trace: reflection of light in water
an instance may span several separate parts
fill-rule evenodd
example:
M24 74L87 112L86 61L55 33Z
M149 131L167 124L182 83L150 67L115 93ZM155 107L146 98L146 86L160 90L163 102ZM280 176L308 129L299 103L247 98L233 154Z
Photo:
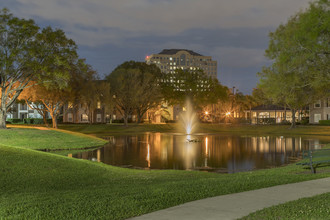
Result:
M208 137L206 137L205 140L205 153L207 157L208 155Z
M150 144L148 144L147 147L147 155L146 159L148 163L148 168L150 168Z
M190 169L194 167L195 167L195 163L197 147L197 143L186 141L185 146L181 148L181 152L182 158L185 162L185 167L186 169ZM187 135L186 138L186 140L193 140L193 138L191 135Z
M207 164L208 160L207 162L208 158L208 137L206 137L205 140L205 167L207 167Z
M99 148L97 151L97 161L100 162L101 162L101 151Z

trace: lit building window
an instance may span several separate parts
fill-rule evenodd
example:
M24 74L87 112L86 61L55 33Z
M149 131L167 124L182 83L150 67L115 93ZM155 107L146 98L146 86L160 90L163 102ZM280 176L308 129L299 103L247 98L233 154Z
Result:
M86 114L82 114L81 117L81 121L84 122L88 122L88 115Z
M72 102L68 102L68 108L73 108L73 103Z
M97 108L100 109L101 107L101 102L99 100L97 103Z

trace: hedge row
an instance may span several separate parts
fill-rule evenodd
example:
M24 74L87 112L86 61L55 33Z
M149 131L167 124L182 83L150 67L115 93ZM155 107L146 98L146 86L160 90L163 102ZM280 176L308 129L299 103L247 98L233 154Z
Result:
M39 118L26 118L22 119L16 118L10 118L6 120L8 123L13 124L44 124L44 123L43 119ZM52 119L47 119L47 121L50 125L52 123Z
M320 120L319 123L321 125L325 125L330 126L330 120Z

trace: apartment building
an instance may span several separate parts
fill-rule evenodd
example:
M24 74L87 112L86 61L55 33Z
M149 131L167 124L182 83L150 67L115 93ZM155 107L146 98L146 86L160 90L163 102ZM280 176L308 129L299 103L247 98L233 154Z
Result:
M7 119L20 119L22 120L26 118L43 118L43 116L39 114L40 113L36 110L31 108L30 106L25 103L14 103L7 114ZM47 118L50 118L49 114L47 114ZM31 104L34 105L35 107L35 104Z
M320 120L330 120L330 98L328 98L324 99L318 100L311 105L310 104L309 110L310 108L310 114L309 123L314 124L318 124Z
M204 56L193 51L185 49L165 49L158 54L154 54L147 56L145 60L147 64L154 64L158 66L163 73L174 73L178 69L187 69L193 71L197 70L201 70L209 76L216 78L217 76L217 61L212 60L212 56Z

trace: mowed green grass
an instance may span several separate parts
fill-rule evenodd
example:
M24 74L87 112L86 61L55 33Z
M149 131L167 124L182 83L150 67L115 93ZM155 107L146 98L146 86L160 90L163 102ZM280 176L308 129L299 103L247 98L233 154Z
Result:
M123 219L162 209L198 199L250 190L277 185L326 177L330 176L330 167L321 168L319 174L311 174L298 166L294 165L273 169L263 170L225 175L195 171L157 170L152 171L127 169L110 166L95 162L70 158L38 151L15 147L0 146L0 218L9 219Z
M308 219L319 219L319 220L323 219L325 220L330 218L330 193L327 193L316 196L307 198L303 198L298 200L289 202L268 208L252 213L241 220L264 219L262 220L283 219L297 220Z
M95 137L82 134L65 131L55 130L42 130L31 128L20 128L12 127L8 129L0 129L0 144L6 146L13 146L31 149L42 150L68 149L77 149L93 147L103 145L107 142L106 141Z
M313 136L329 136L330 140L330 126L315 126L317 125L299 126L294 129L290 129L290 125L235 125L213 124L199 124L195 132L198 133L220 133L225 134L248 135L278 135L285 136L283 135L292 136L302 135ZM135 134L147 132L156 132L169 133L182 132L182 129L179 124L130 124L126 127L121 124L108 124L86 125L73 124L69 125L59 125L60 128L65 130L79 132L86 134L92 134L100 137L110 135L116 135Z
M295 164L278 168L226 175L194 171L158 170L153 171L145 170L134 170L115 167L99 163L60 156L28 149L76 149L98 145L105 142L96 138L67 131L65 133L52 130L44 130L11 128L7 130L0 130L0 219L123 219L184 203L190 201L220 195L262 188L277 185L326 177L330 176L330 166L319 168L317 174L311 174L309 170ZM121 126L117 134L137 132L157 132L167 130L171 132L171 125L156 125L151 127L143 125L142 128L126 127ZM101 134L115 128L107 125L89 126L74 126L67 130L82 130L86 133L95 134L96 129Z

